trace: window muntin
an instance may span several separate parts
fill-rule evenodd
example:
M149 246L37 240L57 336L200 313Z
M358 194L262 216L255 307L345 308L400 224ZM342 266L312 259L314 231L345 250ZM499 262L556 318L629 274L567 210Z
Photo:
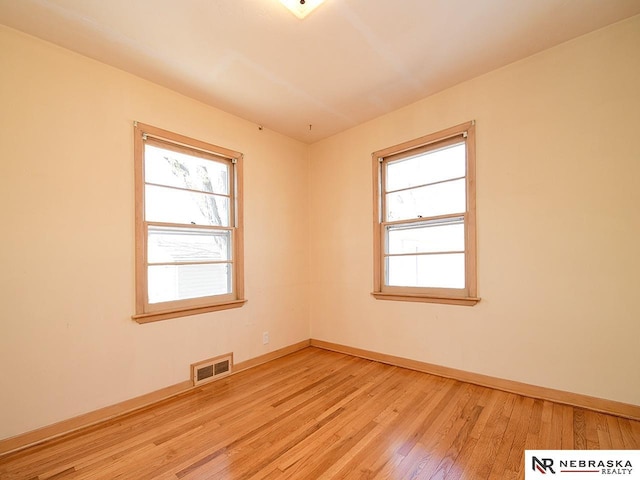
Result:
M137 279L136 320L150 321L239 306L243 303L241 198L241 154L149 126L136 124L136 207Z
M475 253L475 166L474 123L469 123L374 153L375 219L374 227L375 231L375 288L373 293L377 298L420 301L443 301L447 303L476 304Z

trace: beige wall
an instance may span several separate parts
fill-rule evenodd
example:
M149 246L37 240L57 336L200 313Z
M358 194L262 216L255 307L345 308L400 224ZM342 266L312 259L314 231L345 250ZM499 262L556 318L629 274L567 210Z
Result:
M0 242L0 299L3 310L0 326L0 438L5 438L187 380L192 362L233 350L239 362L310 337L489 375L640 405L640 308L639 304L640 170L640 55L640 17L636 17L478 78L309 147L135 77L6 28L0 28L0 214L4 227ZM130 320L134 304L132 123L134 119L245 153L246 307L141 326ZM372 299L372 226L371 151L472 119L477 121L478 159L479 291L484 300L475 308L379 301ZM264 347L261 341L263 331L270 330L271 343Z
M190 363L231 351L239 362L309 338L308 311L308 146L279 135L135 77L0 26L0 216L3 226L0 238L0 305L0 438L5 438L188 380ZM239 309L141 325L129 319L134 310L133 125L134 119L245 153L246 306ZM270 331L270 345L262 346L262 331Z
M638 246L640 241L640 17L635 17L467 82L311 146L311 333L313 338L513 380L640 405L640 258ZM473 119L477 120L478 287L482 302L474 307L379 301L370 296L372 288L372 217L371 152Z

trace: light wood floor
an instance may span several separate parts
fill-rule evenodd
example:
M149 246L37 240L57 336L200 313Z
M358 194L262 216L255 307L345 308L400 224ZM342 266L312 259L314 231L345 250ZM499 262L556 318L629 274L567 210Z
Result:
M640 422L533 399L314 348L308 349L226 378L127 416L0 458L0 478L5 479L305 479L523 479L524 449L640 449Z

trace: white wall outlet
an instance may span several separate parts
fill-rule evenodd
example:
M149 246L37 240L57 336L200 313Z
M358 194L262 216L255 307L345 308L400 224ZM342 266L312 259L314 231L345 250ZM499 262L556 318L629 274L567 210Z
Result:
M269 333L270 332L267 331L263 332L262 339L264 345L268 344L269 342Z

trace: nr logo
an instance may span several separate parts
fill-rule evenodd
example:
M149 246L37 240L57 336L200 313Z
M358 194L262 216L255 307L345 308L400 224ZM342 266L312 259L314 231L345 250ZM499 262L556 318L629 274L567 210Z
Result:
M534 471L538 471L543 474L548 474L547 470L551 472L551 474L556 474L553 468L553 459L547 458L542 458L540 459L534 456L532 458L532 468Z

